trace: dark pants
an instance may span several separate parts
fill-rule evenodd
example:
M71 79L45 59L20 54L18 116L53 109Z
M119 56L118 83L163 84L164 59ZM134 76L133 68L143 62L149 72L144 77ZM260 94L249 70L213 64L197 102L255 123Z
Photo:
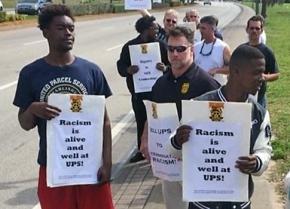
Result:
M243 203L225 202L210 202L202 203L204 202L198 203L194 203L190 202L189 205L188 209L201 209L205 208L216 209L251 209L251 203ZM204 207L205 206L207 207Z
M139 96L132 95L131 100L133 109L135 116L137 127L137 140L138 150L140 149L141 141L141 137L143 132L145 121L146 123L147 118L145 105L144 104L142 98L138 97Z

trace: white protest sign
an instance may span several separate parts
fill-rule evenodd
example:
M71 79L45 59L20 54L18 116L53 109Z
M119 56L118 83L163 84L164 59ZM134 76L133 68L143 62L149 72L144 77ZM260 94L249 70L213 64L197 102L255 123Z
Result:
M152 5L151 0L125 0L125 10L136 10L147 9L151 9L152 7Z
M181 160L176 158L168 153L166 147L169 142L171 133L179 126L179 121L176 107L176 103L166 103L160 104L148 101L145 101L146 111L147 111L148 131L148 147L150 155L151 164L153 175L162 179L170 181L181 181L182 174L181 170L182 164Z
M250 139L251 117L251 104L245 103L229 103L201 101L182 101L182 110L183 124L187 124L193 127L189 141L183 144L182 150L183 158L183 198L187 201L230 201L239 202L248 201L248 175L241 173L235 166L235 161L241 156L249 156Z
M160 71L156 69L156 64L161 62L161 60L160 47L158 42L153 42L155 43L147 43L136 45L130 45L129 48L131 63L131 65L136 65L139 67L139 71L133 75L133 77L135 93L146 92L150 92L152 88L152 87L156 81L163 73Z
M60 115L47 122L47 181L49 187L53 187L71 185L94 184L98 182L97 177L97 173L102 164L103 127L105 100L104 96L82 95L60 94L51 94L48 99L48 103L61 109Z

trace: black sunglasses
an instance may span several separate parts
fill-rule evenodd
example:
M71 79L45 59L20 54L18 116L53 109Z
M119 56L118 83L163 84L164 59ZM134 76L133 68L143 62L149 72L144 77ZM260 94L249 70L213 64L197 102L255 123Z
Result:
M254 30L258 31L262 29L259 27L250 27L250 30Z
M172 53L176 50L178 53L182 53L183 52L189 47L191 46L172 46L168 45L167 47L168 51Z
M171 21L174 25L175 24L178 22L172 19L166 19L166 22L170 23Z

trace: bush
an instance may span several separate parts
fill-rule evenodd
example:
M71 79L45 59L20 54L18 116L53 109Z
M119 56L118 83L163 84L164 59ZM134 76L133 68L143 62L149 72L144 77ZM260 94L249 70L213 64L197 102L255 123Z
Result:
M109 3L99 3L95 4L86 4L74 5L70 6L71 9L74 15L78 16L85 15L100 14L104 13L108 13L112 12L112 9Z
M181 2L179 1L171 1L170 4L171 7L180 6L181 6Z
M125 12L124 4L117 4L113 5L113 11L111 12L116 13L120 13Z
M7 21L6 20L6 12L0 11L0 23L3 22Z
M3 22L12 21L10 22L15 21L24 20L25 18L25 16L24 15L14 14L7 14L6 12L2 12L1 10L0 15L0 22Z

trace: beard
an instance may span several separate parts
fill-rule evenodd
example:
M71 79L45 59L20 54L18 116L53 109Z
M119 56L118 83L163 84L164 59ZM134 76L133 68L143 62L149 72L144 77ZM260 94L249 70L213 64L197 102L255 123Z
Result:
M171 63L171 67L174 69L179 69L184 67L186 65L180 61L174 61L172 62Z

